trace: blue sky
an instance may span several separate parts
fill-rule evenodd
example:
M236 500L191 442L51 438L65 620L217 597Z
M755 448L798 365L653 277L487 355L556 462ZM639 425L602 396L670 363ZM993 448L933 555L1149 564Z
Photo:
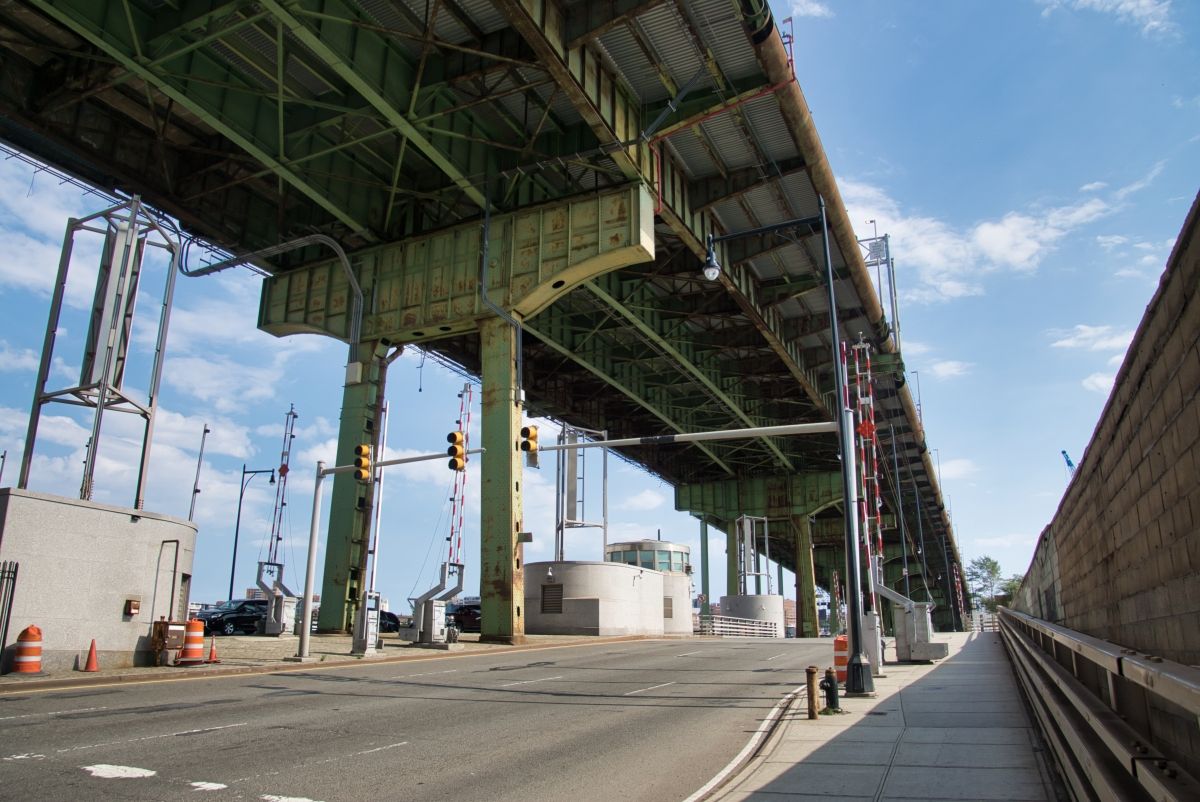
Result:
M779 20L792 15L796 69L858 235L890 233L897 266L905 360L921 402L964 560L987 554L999 560L1006 575L1025 571L1038 533L1052 516L1068 480L1061 449L1080 461L1121 360L1197 190L1200 173L1200 6L1143 0L1016 0L1004 3L815 1L774 4ZM289 403L299 412L284 532L289 583L300 590L315 460L333 458L346 346L314 335L277 339L255 330L259 277L239 269L206 279L178 279L147 508L186 518L202 425L210 426L195 517L200 525L192 600L213 602L226 596L241 470L276 466ZM103 204L14 159L0 163L0 450L9 452L2 484L15 484L65 218L97 211ZM379 588L395 610L432 583L447 532L451 473L436 465L391 469L385 482ZM388 379L392 414L388 457L437 451L456 418L463 379L412 352L397 360ZM611 461L610 540L661 536L691 545L698 566L699 524L673 509L671 488L617 460ZM86 434L72 408L54 404L45 411L30 488L72 496L79 485ZM107 416L95 499L128 506L133 494L133 420ZM236 588L249 587L267 541L275 492L261 475L249 483L243 512ZM86 259L80 259L58 342L52 389L74 384L91 290ZM553 541L553 470L546 468L526 476L526 524L536 535L526 559L548 559ZM144 318L128 383L146 387L149 321L162 281L162 264L152 266L139 307ZM469 473L466 541L469 592L478 581L477 471ZM569 559L600 559L600 533L581 529L568 543ZM711 538L713 596L723 594L723 535ZM587 518L599 517L599 491L590 491ZM593 455L587 471L598 478L599 458Z

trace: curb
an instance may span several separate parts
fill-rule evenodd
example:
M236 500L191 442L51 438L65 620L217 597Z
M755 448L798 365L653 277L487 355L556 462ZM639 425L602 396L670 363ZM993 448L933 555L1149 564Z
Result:
M643 636L621 636L557 644L500 645L489 651L474 650L470 651L425 653L365 658L349 658L341 656L314 663L284 662L280 660L273 660L267 664L246 666L226 665L219 667L180 667L180 672L135 673L129 672L79 677L45 678L31 676L28 680L12 674L6 675L0 683L0 697L20 693L119 684L146 684L228 676L241 676L358 667L368 665L426 661L434 659L456 659L476 655L533 651L656 639Z

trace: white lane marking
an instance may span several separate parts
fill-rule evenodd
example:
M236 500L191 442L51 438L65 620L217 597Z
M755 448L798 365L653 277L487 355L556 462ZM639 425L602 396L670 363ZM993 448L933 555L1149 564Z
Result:
M8 761L32 759L44 759L46 755L33 753L25 753L23 754L12 755L3 758L3 760Z
M91 773L92 777L107 778L145 778L155 776L157 771L135 767L106 764L97 764L90 766L83 766L79 768Z
M499 686L500 687L508 687L546 681L561 679L562 675L537 679L507 683Z
M400 742L355 753L355 755L364 755L382 751L406 745L409 743L407 742Z
M766 658L767 661L770 661L786 655L788 653L782 653L769 658Z
M656 689L672 685L677 683L673 681L633 691L623 694L623 695L627 696L637 694L642 692Z
M748 760L785 710L804 688L800 687L783 696L763 720L755 733L738 755L733 758L724 768L705 785L683 801L685 802L696 802L707 797L709 793L722 784Z
M318 801L302 797L295 797L281 796L266 794L259 798L265 802L316 802Z
M676 655L678 657L683 657L695 655L701 653L701 651L694 651L692 652Z
M39 716L50 716L67 715L109 709L105 707L92 707L82 709L59 711L54 711L42 713L32 713L12 716L0 717L0 721L5 721L28 718Z
M451 670L419 673L418 674L400 675L387 678L389 679L404 679L445 674L453 673L457 673L457 669L449 669Z
M56 753L63 753L108 746L140 742L168 737L199 734L217 731L235 727L246 726L247 722L238 723L208 728L175 732L120 741L108 742L57 749Z
M229 786L219 783L199 781L189 783L196 790L205 791L222 790L227 788Z

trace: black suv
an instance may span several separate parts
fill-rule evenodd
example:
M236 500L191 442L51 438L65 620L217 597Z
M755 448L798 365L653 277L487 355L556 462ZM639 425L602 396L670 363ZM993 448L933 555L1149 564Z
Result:
M447 611L448 623L452 623L460 632L481 632L481 605L476 603L468 603L466 604L457 604Z
M226 635L233 635L238 633L255 634L267 617L268 607L268 599L244 599L224 602L211 609L201 611L196 617L204 623L205 634L218 633Z

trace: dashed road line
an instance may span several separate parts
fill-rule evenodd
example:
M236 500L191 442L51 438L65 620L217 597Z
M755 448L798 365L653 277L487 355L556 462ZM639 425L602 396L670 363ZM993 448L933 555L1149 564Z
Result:
M7 721L42 716L53 716L68 715L109 709L106 707L92 707L80 709L57 711L53 711L42 713L32 713L10 716L0 717L0 721Z
M673 681L633 691L623 694L625 696L633 695L647 691L653 690L675 684L677 683Z
M561 675L557 676L508 683L498 686L501 687L510 687L512 686L528 684L546 681L561 679Z

